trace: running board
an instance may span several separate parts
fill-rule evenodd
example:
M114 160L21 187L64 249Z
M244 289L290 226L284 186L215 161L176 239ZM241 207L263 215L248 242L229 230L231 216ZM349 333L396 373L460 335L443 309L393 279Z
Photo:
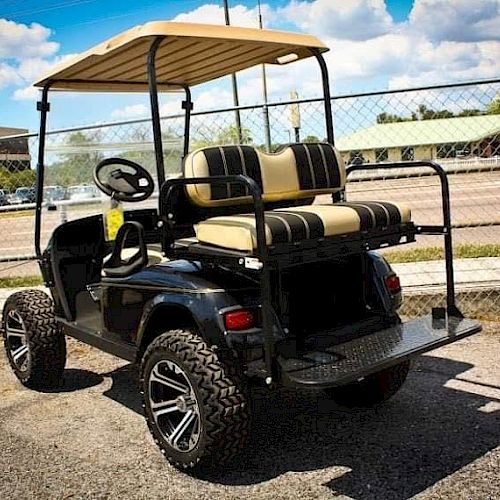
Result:
M65 319L57 317L57 320L61 327L64 334L68 335L82 342L97 348L103 351L133 363L136 361L137 350L135 346L104 337L98 332L96 332L77 323L68 321Z
M371 374L444 345L454 342L481 331L481 324L473 320L451 315L439 320L429 315L408 322L399 324L356 339L319 350L301 353L300 357L277 357L283 383L287 385L315 388L326 388L344 385L361 379Z

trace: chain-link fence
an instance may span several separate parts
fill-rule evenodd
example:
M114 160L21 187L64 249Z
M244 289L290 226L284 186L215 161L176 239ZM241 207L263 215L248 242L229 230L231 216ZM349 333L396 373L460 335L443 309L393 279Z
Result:
M468 312L472 306L494 316L500 312L500 79L454 85L340 96L332 98L336 144L347 163L432 159L442 164L449 174L456 260L456 274L460 306ZM152 131L150 120L136 120L49 132L47 137L42 242L44 246L55 227L61 222L101 211L101 199L92 182L92 169L103 157L118 156L134 160L155 173ZM274 151L284 144L297 141L311 142L325 139L324 110L322 99L312 99L193 113L191 121L191 149L212 144L251 143L264 150ZM37 135L19 135L0 138L0 276L38 274L33 261L21 261L33 257L34 207ZM430 170L401 171L382 169L354 175L347 186L347 199L352 200L381 200L403 202L411 207L414 221L418 224L441 224L441 202L439 182ZM440 236L423 236L415 243L386 250L401 276L407 292L420 300L408 302L406 309L409 314L421 312L442 300L444 277ZM166 172L167 176L180 174L184 125L183 114L162 119ZM240 115L241 129L236 128L236 112ZM145 205L154 206L156 200L152 199Z

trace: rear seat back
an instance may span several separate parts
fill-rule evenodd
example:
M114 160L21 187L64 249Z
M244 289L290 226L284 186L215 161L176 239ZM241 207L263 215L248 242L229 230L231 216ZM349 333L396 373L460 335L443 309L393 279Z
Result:
M340 155L330 143L299 143L288 146L277 153L266 153L247 145L216 146L199 149L189 154L184 161L184 174L185 178L205 177L242 174L251 177L261 188L265 202L275 202L308 198L321 194L334 193L344 188L346 176L344 163ZM233 184L210 185L187 185L187 195L195 205L203 207L220 207L253 202L246 186Z

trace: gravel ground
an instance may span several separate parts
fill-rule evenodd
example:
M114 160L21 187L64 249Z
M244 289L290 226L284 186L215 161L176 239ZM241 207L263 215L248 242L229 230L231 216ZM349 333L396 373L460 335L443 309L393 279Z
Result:
M4 357L0 355L0 499L136 498L200 499L253 497L264 498L307 498L404 499L408 498L487 499L500 498L500 323L490 323L484 333L443 348L419 359L405 386L390 402L374 410L348 411L336 407L318 393L294 393L286 391L271 394L255 393L253 434L246 453L232 462L224 471L197 478L178 472L166 463L152 441L143 420L136 388L137 376L133 367L74 341L70 341L68 367L63 388L57 393L42 394L22 388L9 371Z

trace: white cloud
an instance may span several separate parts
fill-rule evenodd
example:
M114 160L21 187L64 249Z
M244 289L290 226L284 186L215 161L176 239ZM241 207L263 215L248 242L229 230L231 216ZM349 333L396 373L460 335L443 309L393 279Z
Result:
M16 100L36 100L39 98L39 94L40 90L39 89L32 86L29 86L24 88L16 89L13 94L13 99Z
M455 42L445 42L435 45L427 41L414 47L414 53L411 57L414 64L403 72L391 76L388 84L389 88L404 88L423 85L448 83L452 80L461 81L498 77L500 73L500 61L498 57L500 50L500 42L493 41L473 43Z
M18 60L27 57L46 57L54 55L59 49L59 44L55 42L47 41L51 34L51 30L37 23L33 23L29 26L4 19L0 19L0 58L10 58Z
M188 22L214 24L225 24L224 10L220 5L212 4L205 4L189 12L177 15L172 21L181 22ZM258 27L258 11L257 7L251 9L243 5L237 5L229 8L229 15L231 24L237 26L256 28ZM261 4L262 15L268 25L276 20L276 12L266 4Z
M329 67L334 89L365 88L385 82L391 88L500 76L500 0L415 0L410 17L406 22L396 23L387 11L384 0L291 0L282 7L274 8L265 3L261 6L266 27L302 30L318 36L332 50L325 54ZM51 30L38 24L25 25L0 19L0 88L17 87L11 96L16 100L35 99L37 92L26 86L61 59L57 54L60 45L51 41ZM298 90L300 97L315 97L321 94L321 81L318 65L313 59L285 66L268 66L268 91L270 100L288 99L290 90ZM192 89L196 111L233 106L233 101L228 77L207 86ZM238 73L240 104L253 104L262 101L262 86L260 68ZM213 1L176 17L172 21L224 24L223 8ZM258 10L244 5L234 5L230 10L231 25L258 27ZM149 104L145 101L118 108L112 114L113 118L124 119L150 116ZM182 113L179 96L162 98L161 113L167 115Z
M299 26L302 30L322 36L333 37L338 39L365 40L382 35L389 32L393 26L393 21L386 8L384 0L351 0L345 1L317 0L312 2L292 0L289 4L280 10L285 19Z
M500 40L500 0L415 0L409 19L411 27L416 29L423 33L432 41L471 41Z
M0 89L12 85L16 85L23 82L19 75L15 68L10 65L6 63L0 62Z
M325 0L315 0L311 2L293 0L281 10L285 18L302 29L318 36L331 50L325 55L334 84L346 85L354 79L356 83L369 78L385 79L391 88L498 76L500 72L500 45L496 41L500 36L499 0L415 0L409 21L395 24L387 11L383 0L352 0L340 2ZM313 80L318 78L318 70L311 65L299 80L304 94L309 89L317 88Z
M74 57L74 54L68 54L63 56L57 56L50 59L36 58L26 58L16 62L6 63L0 63L0 88L10 86L29 85L43 74L50 70L50 68L70 58ZM29 87L14 90L13 96L14 100L30 100L35 99L38 95L35 88Z
M114 118L123 119L138 118L142 117L147 116L149 112L149 108L144 104L136 104L130 105L115 110L110 114Z
M49 69L52 65L58 63L71 56L57 56L59 44L48 39L53 34L51 30L37 23L33 23L29 26L0 18L0 89L8 87L21 87L14 90L12 96L13 100L29 100L36 99L38 95L37 90L27 86L34 80Z

